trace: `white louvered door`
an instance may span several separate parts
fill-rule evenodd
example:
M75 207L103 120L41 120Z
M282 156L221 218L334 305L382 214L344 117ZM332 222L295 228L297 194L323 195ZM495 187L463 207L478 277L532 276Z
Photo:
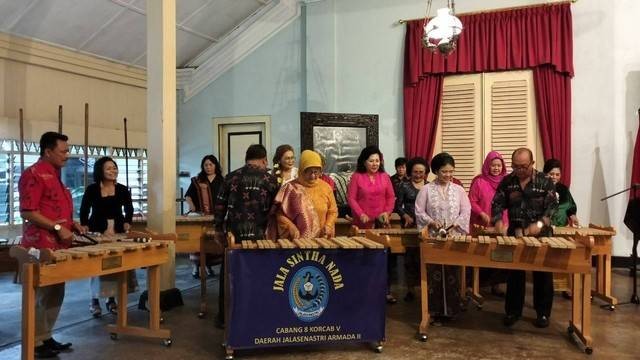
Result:
M484 121L485 126L483 150L485 154L492 150L499 151L503 156L510 172L511 154L517 147L529 147L536 156L538 146L536 141L538 137L532 71L526 70L483 74L484 99L483 103Z
M511 154L517 147L529 147L537 159L542 159L535 108L532 74L530 70L491 73L447 76L444 80L442 102L434 154L444 151L450 153L456 161L455 177L460 179L467 191L473 177L480 173L485 155L492 150L498 150L503 156L510 173ZM429 179L434 178L433 173Z
M439 125L439 132L434 155L442 151L447 152L454 157L456 164L455 176L464 184L465 189L469 188L470 182L477 173L477 163L481 162L482 140L482 79L480 74L473 74L469 75L452 76L444 78L443 92Z

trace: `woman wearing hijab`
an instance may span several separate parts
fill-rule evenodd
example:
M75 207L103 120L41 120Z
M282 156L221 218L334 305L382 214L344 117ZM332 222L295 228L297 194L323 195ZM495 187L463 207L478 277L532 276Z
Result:
M491 222L491 204L497 188L503 178L506 174L506 168L504 160L501 154L497 151L491 151L486 156L483 164L481 174L476 176L472 181L469 192L469 199L471 206L471 215L470 219L471 229L475 226L487 227L494 226ZM500 296L504 294L499 288L499 284L505 281L503 271L492 269L481 269L480 276L481 283L491 283L491 290L492 294ZM502 215L502 222L508 226L508 216L505 210Z
M320 179L322 172L322 162L319 154L310 150L306 150L301 153L298 175L296 179L283 185L274 199L274 209L277 221L276 229L271 225L269 234L269 238L286 238L291 239L325 237L331 238L335 236L335 221L337 217L337 206L331 187L325 182Z

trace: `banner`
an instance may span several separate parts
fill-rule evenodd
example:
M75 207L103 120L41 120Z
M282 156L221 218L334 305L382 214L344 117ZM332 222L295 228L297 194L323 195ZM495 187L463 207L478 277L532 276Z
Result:
M331 249L276 249L272 250L228 250L227 257L228 291L226 341L228 348L235 349L259 347L348 342L376 342L384 340L387 281L387 250L361 249L357 250Z

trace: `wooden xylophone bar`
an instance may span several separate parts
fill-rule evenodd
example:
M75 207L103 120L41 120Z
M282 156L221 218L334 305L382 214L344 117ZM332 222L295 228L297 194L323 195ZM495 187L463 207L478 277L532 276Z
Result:
M239 244L234 244L230 246L233 249L256 250L291 249L299 248L300 249L377 249L382 249L385 247L381 244L361 236L354 236L350 237L337 237L329 239L325 238L304 238L289 240L289 239L267 240L255 240L257 241L244 240Z
M415 228L393 228L371 229L360 229L356 226L352 226L350 232L350 236L364 236L389 248L391 253L398 254L406 253L406 247L413 247L417 248L419 245L419 239L420 231Z

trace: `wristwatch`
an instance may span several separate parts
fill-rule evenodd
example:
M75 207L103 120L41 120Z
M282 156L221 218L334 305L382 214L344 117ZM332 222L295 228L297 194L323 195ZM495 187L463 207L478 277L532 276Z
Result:
M57 232L61 230L62 228L63 227L59 224L55 224L53 227L53 229Z

